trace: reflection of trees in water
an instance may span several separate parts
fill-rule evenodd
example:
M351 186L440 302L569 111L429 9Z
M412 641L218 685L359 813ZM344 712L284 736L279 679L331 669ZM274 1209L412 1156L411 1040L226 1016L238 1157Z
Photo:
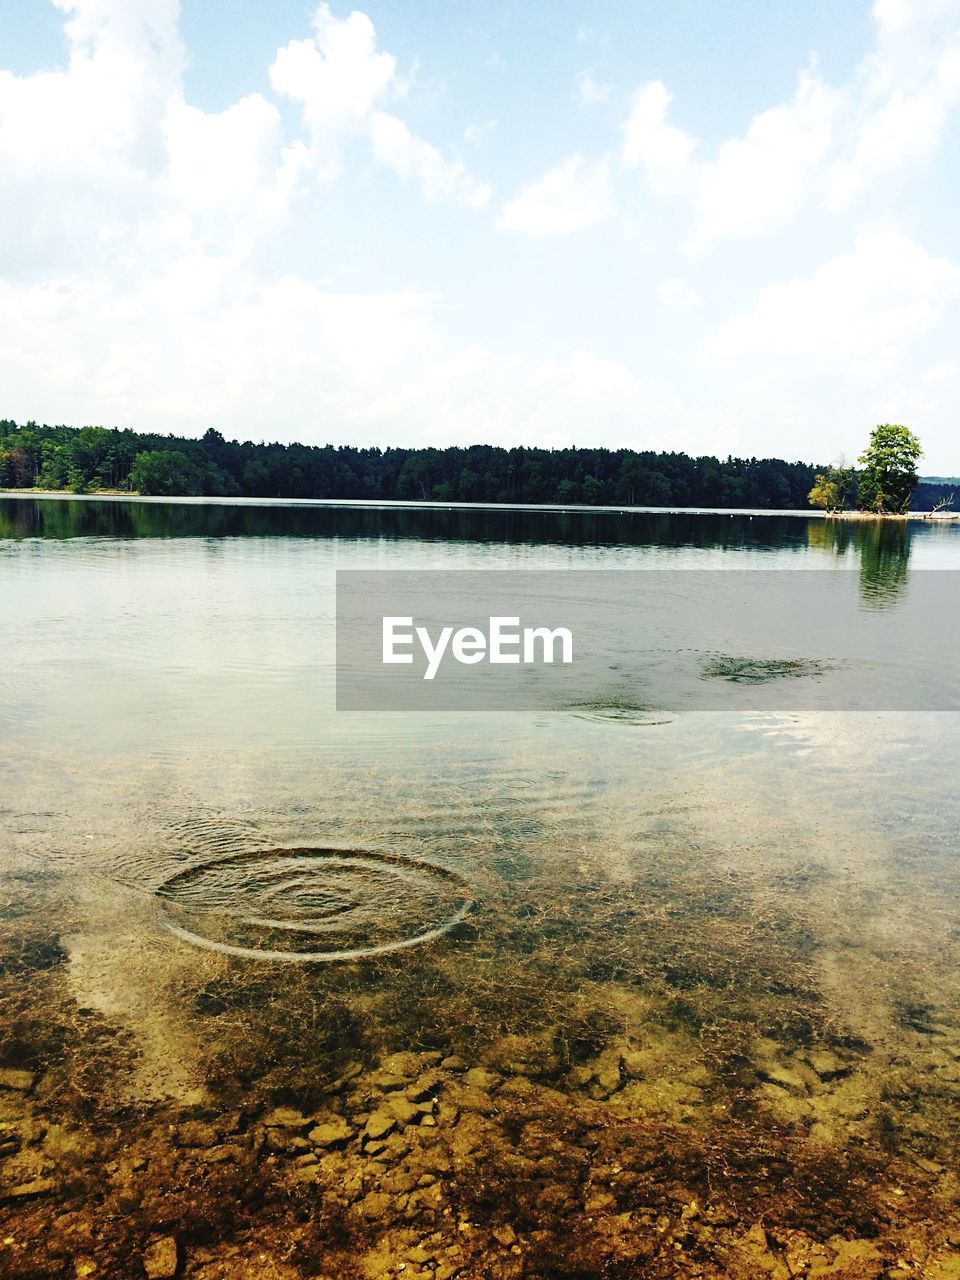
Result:
M895 599L907 578L911 536L905 522L877 520L856 521L728 514L522 510L505 506L480 510L457 508L353 508L161 502L115 502L88 500L0 499L0 538L42 537L63 539L77 537L170 538L285 537L328 538L580 546L638 546L803 552L809 547L843 557L851 548L859 560L862 597L866 603L881 606Z
M905 521L824 519L808 522L808 542L811 547L843 556L852 551L859 561L861 595L866 604L882 607L898 598L907 580L911 546L909 529Z
M350 508L229 504L120 502L85 500L0 499L0 536L67 538L81 536L124 537L198 537L275 536L317 538L398 539L514 544L547 544L577 546L633 546L694 547L717 549L806 549L805 522L789 517L654 512L624 513L581 511L522 510L506 506L476 510L457 508Z

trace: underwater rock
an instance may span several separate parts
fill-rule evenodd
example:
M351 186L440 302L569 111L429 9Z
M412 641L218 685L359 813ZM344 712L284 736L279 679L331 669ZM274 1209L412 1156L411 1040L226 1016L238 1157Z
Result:
M381 1111L393 1116L402 1126L410 1123L421 1115L419 1107L400 1094L388 1097Z
M596 1093L603 1097L609 1097L612 1093L616 1093L623 1083L623 1064L619 1048L606 1048L594 1062L594 1079L596 1083Z
M763 1082L797 1095L805 1095L807 1091L807 1083L802 1074L796 1069L774 1062L765 1061L756 1063L757 1073Z
M404 1078L409 1083L416 1079L426 1068L435 1066L440 1062L442 1055L436 1052L428 1052L418 1053L411 1051L400 1051L388 1055L381 1060L380 1067L381 1071Z
M0 1194L0 1201L22 1201L36 1198L48 1194L54 1190L57 1185L52 1178L40 1176L5 1189Z
M376 1191L371 1191L359 1202L358 1209L365 1217L381 1222L388 1222L395 1216L396 1202L392 1196L384 1192Z
M410 1102L419 1103L427 1099L432 1099L436 1097L443 1085L445 1077L441 1071L434 1069L423 1073L414 1083L405 1090L405 1096Z
M373 1087L382 1092L398 1091L405 1088L409 1082L408 1076L392 1072L382 1071L372 1075L369 1082Z
M292 1153L307 1151L309 1147L309 1142L295 1130L274 1128L266 1131L266 1145L269 1150L277 1152Z
M557 1052L552 1035L534 1036L508 1035L501 1038L493 1047L490 1057L494 1066L508 1076L550 1076L558 1074L562 1068L561 1060Z
M960 1280L960 1254L954 1254L942 1258L933 1263L927 1273L928 1280Z
M879 1280L885 1270L884 1261L880 1250L875 1242L861 1239L846 1240L833 1237L828 1243L835 1252L833 1260L828 1262L824 1259L815 1259L810 1266L809 1275L820 1280Z
M49 1124L46 1129L43 1139L43 1148L46 1155L58 1165L69 1164L79 1165L85 1161L96 1157L96 1144L90 1136L84 1133L69 1129L59 1124Z
M363 1074L364 1068L363 1063L356 1061L349 1062L344 1070L329 1086L330 1092L339 1092L344 1089L347 1085Z
M821 1081L828 1082L849 1074L852 1067L831 1050L820 1049L811 1051L804 1055L806 1061L815 1072Z
M790 1280L790 1272L786 1262L772 1251L766 1233L761 1224L756 1223L741 1237L735 1243L728 1260L728 1273L731 1280L760 1280L760 1277L770 1277L770 1280Z
M492 1123L484 1120L479 1114L466 1113L455 1128L450 1144L450 1150L455 1159L462 1159L479 1150L490 1150L502 1137L502 1132Z
M23 1128L18 1122L0 1122L0 1156L11 1154L19 1150L24 1140Z
M487 1092L475 1087L465 1087L457 1089L452 1099L462 1112L473 1112L483 1115L492 1115L496 1110L496 1105ZM447 1108L442 1106L438 1113L438 1119L442 1120L447 1113Z
M482 1067L476 1067L466 1072L464 1079L465 1083L472 1088L484 1091L489 1091L496 1088L502 1081L501 1076Z
M30 1071L6 1067L2 1067L0 1071L0 1088L21 1092L28 1092L32 1089L35 1079L34 1073Z
M175 1237L167 1236L155 1240L145 1250L143 1256L143 1265L146 1276L151 1280L169 1280L176 1275L179 1263L177 1243Z
M322 1147L330 1147L345 1143L353 1137L353 1131L350 1125L341 1118L336 1118L321 1123L312 1128L307 1135L308 1140L315 1146Z
M383 1107L369 1116L365 1128L366 1137L375 1140L383 1138L395 1128L397 1123L396 1117Z
M297 1109L288 1107L275 1107L262 1118L263 1125L268 1128L278 1128L300 1130L306 1128L310 1122L309 1118Z
M201 1151L198 1153L201 1160L208 1164L231 1163L238 1162L242 1159L244 1152L242 1147L237 1144L225 1144Z
M442 1101L438 1107L435 1114L436 1123L439 1125L448 1126L454 1124L459 1117L460 1113L459 1107L448 1101Z
M206 1148L216 1145L218 1141L218 1134L214 1126L198 1121L188 1121L178 1126L176 1134L176 1145L188 1148Z

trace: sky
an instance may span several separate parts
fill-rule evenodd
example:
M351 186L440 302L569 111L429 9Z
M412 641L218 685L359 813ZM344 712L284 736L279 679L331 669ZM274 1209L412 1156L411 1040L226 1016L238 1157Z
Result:
M591 0L590 5L509 0L372 0L361 7L278 0L5 0L0 12L0 416L198 435L212 425L231 438L365 445L519 444L677 450L826 462L857 457L875 423L906 422L923 440L925 474L960 474L960 0L727 0Z

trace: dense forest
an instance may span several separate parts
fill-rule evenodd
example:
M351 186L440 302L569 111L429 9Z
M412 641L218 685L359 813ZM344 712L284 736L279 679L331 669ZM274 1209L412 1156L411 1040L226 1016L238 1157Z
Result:
M144 494L472 502L790 509L805 508L817 467L774 459L746 459L596 448L505 448L483 445L445 448L364 448L228 441L212 428L200 440L91 426L77 428L0 420L0 488L64 490L80 493L111 490ZM939 494L936 486L920 485L913 506L927 510Z

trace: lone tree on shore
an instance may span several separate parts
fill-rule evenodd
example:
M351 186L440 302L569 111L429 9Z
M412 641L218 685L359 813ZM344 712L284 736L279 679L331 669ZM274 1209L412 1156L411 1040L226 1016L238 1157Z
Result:
M907 427L897 424L883 424L876 427L871 434L869 444L858 460L865 467L859 478L859 508L881 514L906 512L918 480L917 463L922 453L922 448L918 439Z

